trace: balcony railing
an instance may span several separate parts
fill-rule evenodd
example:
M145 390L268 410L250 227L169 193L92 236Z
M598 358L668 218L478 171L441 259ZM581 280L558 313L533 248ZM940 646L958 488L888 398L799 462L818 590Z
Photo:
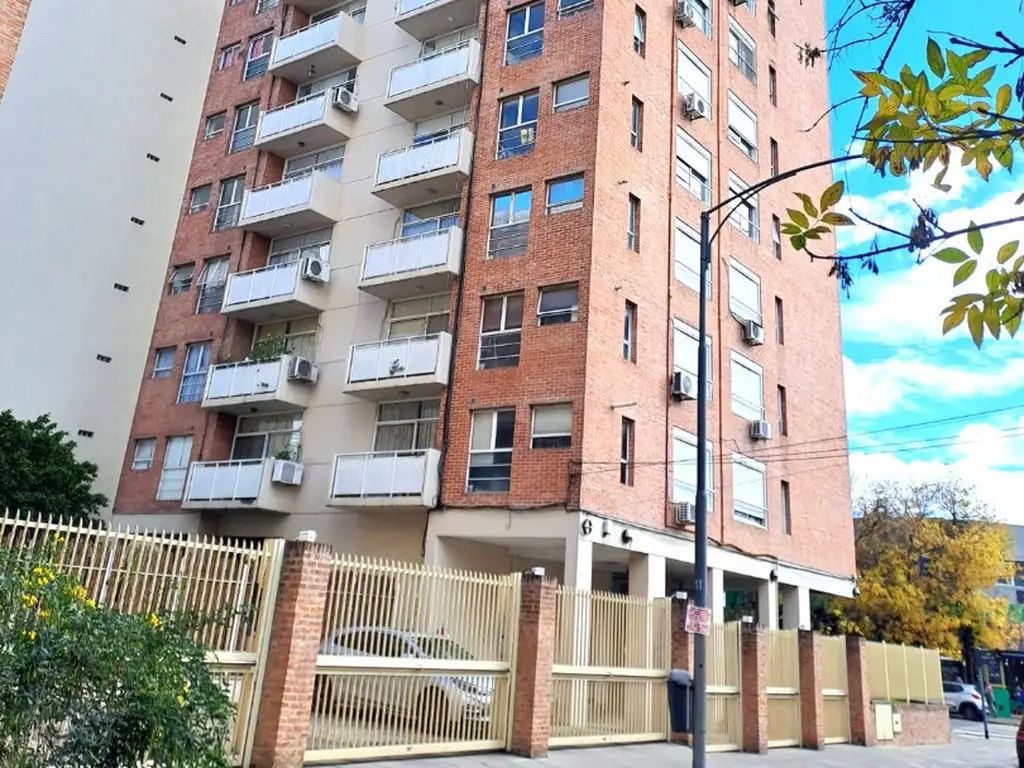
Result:
M415 144L385 153L379 156L376 178L376 185L382 185L457 166L461 156L461 147L466 131L460 131L425 142Z
M292 262L273 265L231 275L228 282L226 297L224 308L229 309L256 302L292 295L297 287L301 262Z
M447 0L399 0L396 7L396 11L397 15L404 15L421 9L431 5L440 5Z
M282 367L287 362L284 357L275 360L263 362L245 361L220 365L211 368L203 401L271 394L278 389L282 374Z
M456 228L450 228L442 231L422 234L367 246L363 265L362 280L369 280L443 266L448 262L452 240L461 232Z
M393 381L434 374L438 371L439 355L442 337L449 338L447 333L431 336L402 338L354 345L351 350L348 377L349 384L379 381Z
M293 59L307 55L316 50L337 42L340 19L347 14L340 15L306 27L279 38L275 44L271 65L278 65Z
M379 504L388 500L398 505L433 505L436 501L438 479L437 474L439 452L433 449L417 451L360 453L356 454L340 454L335 457L332 479L331 498L342 502L355 505L362 501Z
M257 142L264 141L306 126L317 124L323 121L329 100L332 96L333 91L326 91L303 98L289 104L267 111L261 116L256 137Z
M309 174L304 176L253 189L246 194L243 206L242 220L260 217L268 214L310 205L313 183L313 175Z
M394 68L391 73L389 81L388 96L395 97L461 75L469 75L471 56L471 45L476 41L468 40L456 45L424 56L411 63Z
M264 471L269 472L272 460L253 459L221 462L196 462L191 465L186 487L184 499L185 503L208 502L252 502L258 498L263 485Z

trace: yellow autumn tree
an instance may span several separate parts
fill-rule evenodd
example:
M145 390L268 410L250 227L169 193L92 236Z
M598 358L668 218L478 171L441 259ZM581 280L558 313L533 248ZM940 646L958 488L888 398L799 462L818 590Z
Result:
M987 591L999 580L1011 576L1014 566L1007 529L993 522L985 507L977 501L972 489L953 479L927 483L879 482L854 502L859 595L851 600L837 600L831 605L832 619L841 631L860 634L872 639L937 648L945 654L960 657L960 628L973 627L976 645L994 649L1005 648L1017 634L1009 620L1007 600L990 596Z

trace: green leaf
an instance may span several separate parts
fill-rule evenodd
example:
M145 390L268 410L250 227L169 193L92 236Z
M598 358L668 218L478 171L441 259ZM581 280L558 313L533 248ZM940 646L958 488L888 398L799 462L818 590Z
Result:
M834 206L842 198L844 191L844 182L840 180L829 186L822 194L820 201L820 210L824 211Z
M1004 321L1004 325L1012 338L1015 336L1019 328L1021 321L1021 312L1019 308L1011 314L1009 318Z
M966 80L967 65L963 58L958 55L951 49L946 48L946 62L951 74L956 79L961 81Z
M809 220L802 212L794 209L787 209L787 213L792 222L793 222L803 229L809 228Z
M997 339L999 338L1001 326L998 309L994 303L987 303L982 314L984 320L989 330L991 336Z
M802 234L798 234L791 237L791 244L795 250L799 251L804 249L806 243L806 239Z
M1003 282L1000 270L992 269L987 272L985 278L986 286L991 295L1001 292L1003 287Z
M977 254L981 254L984 245L982 233L975 223L976 222L970 221L969 230L967 236L969 247Z
M984 319L981 311L975 306L971 306L967 312L967 322L970 334L976 346L980 349L982 345L984 331L983 326Z
M781 226L781 234L789 236L793 235L800 234L803 229L791 222L784 222Z
M932 255L932 258L947 264L959 264L968 260L968 256L962 250L952 247L947 247Z
M856 223L851 218L843 214L832 212L826 212L820 219L825 223L834 226L852 226Z
M958 286L970 278L976 270L978 264L977 260L972 259L960 265L954 274L953 285Z
M809 218L818 218L818 211L813 202L810 196L804 193L795 193L798 198L802 201L804 211Z
M945 65L942 55L941 50L936 42L930 37L927 44L927 61L930 68L937 78L943 78L945 75Z
M1008 260L1014 256L1019 246L1019 241L1015 240L1005 244L998 250L997 260L999 264L1005 264Z
M966 310L962 308L958 308L951 311L944 320L942 334L947 334L962 323L966 315Z
M998 88L995 104L995 111L1001 114L1004 114L1010 105L1012 97L1012 90L1009 84L1003 84Z

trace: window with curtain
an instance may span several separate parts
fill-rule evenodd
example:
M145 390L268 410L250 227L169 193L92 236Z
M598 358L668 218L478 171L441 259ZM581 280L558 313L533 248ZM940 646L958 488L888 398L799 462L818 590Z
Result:
M219 312L223 301L228 276L229 262L229 257L224 256L205 261L198 283L198 296L196 310L196 314L206 314Z
M681 372L696 382L699 356L699 335L696 329L677 319L673 319L673 371ZM713 392L713 367L711 363L713 358L712 341L708 336L706 348L707 363L707 397L711 399Z
M711 72L696 55L680 43L677 47L677 87L680 95L685 96L693 92L709 104L712 104Z
M472 415L467 488L467 492L507 492L510 488L515 422L515 411L511 409L474 411Z
M156 443L156 438L141 438L136 440L133 455L133 459L131 467L132 471L145 471L151 469L155 453Z
M748 421L762 420L764 413L763 373L760 366L735 352L732 352L730 373L731 381L731 404L733 413Z
M676 132L676 182L693 195L707 205L711 202L710 180L711 176L711 154L678 126Z
M672 502L681 502L696 503L697 469L697 440L695 435L676 428L673 433L672 479ZM707 505L709 512L714 506L714 465L712 447L709 441L706 450L706 483Z
M182 499L186 481L192 445L192 436L169 436L167 440L161 474L157 485L156 499L162 501L176 501Z
M535 405L532 409L531 448L535 449L556 448L567 448L571 446L572 408L570 403L547 405Z
M752 272L733 260L729 269L729 311L742 320L753 320L763 326L761 306L761 290L760 279Z
M429 336L448 331L449 326L450 294L445 293L433 296L391 302L389 309L387 339L401 338Z
M283 175L285 180L298 178L306 176L316 171L322 171L329 177L337 181L341 181L345 148L344 144L299 157L293 158L286 161Z
M258 100L236 108L234 125L230 143L229 152L234 153L253 146L260 110L260 104Z
M699 233L677 218L675 227L674 250L674 275L677 280L695 291L699 291L700 263L700 254ZM710 289L711 277L711 269L709 268L707 275L707 281Z
M350 68L299 86L296 92L296 100L329 91L335 88L342 88L351 92L355 91L357 68Z
M308 257L314 257L329 263L332 230L328 228L289 237L275 238L270 245L268 260L268 265L272 265L292 263Z
M415 452L433 448L436 436L440 404L439 400L381 403L378 408L374 437L374 452Z
M205 385L206 377L209 366L212 347L211 342L207 341L187 345L177 403L189 403L201 401Z
M274 31L269 31L250 39L248 48L243 80L247 81L261 76L267 72L274 39Z
M729 92L728 101L728 138L753 161L757 162L757 117L738 97Z
M220 231L233 227L237 224L243 199L245 175L241 175L222 180L220 183L219 200L214 223L214 231Z
M239 417L231 453L232 461L275 458L296 461L300 460L300 445L302 422L302 412L293 412L255 416Z
M766 474L764 465L749 459L739 454L733 454L732 468L733 478L733 503L734 515L737 520L766 527L767 522Z

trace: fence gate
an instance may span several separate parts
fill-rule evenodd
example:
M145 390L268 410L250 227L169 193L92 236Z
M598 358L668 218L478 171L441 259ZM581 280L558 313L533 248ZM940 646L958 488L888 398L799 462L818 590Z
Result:
M824 702L825 743L842 743L850 741L847 663L845 636L824 636L820 637L822 661L822 691Z
M556 628L552 685L550 747L664 740L668 739L667 677L671 659L671 601L667 598L648 599L575 589L559 586L556 599Z
M768 725L768 744L769 748L792 746L800 746L802 734L800 699L800 678L797 629L768 629L767 634L768 667L766 681Z
M740 750L742 745L741 673L740 623L734 622L726 624L712 624L707 641L707 743L709 748L719 751Z
M508 736L520 592L520 575L492 575L375 560L341 554L333 559L318 658L310 730L305 758L306 763L333 763L343 760L506 749Z

